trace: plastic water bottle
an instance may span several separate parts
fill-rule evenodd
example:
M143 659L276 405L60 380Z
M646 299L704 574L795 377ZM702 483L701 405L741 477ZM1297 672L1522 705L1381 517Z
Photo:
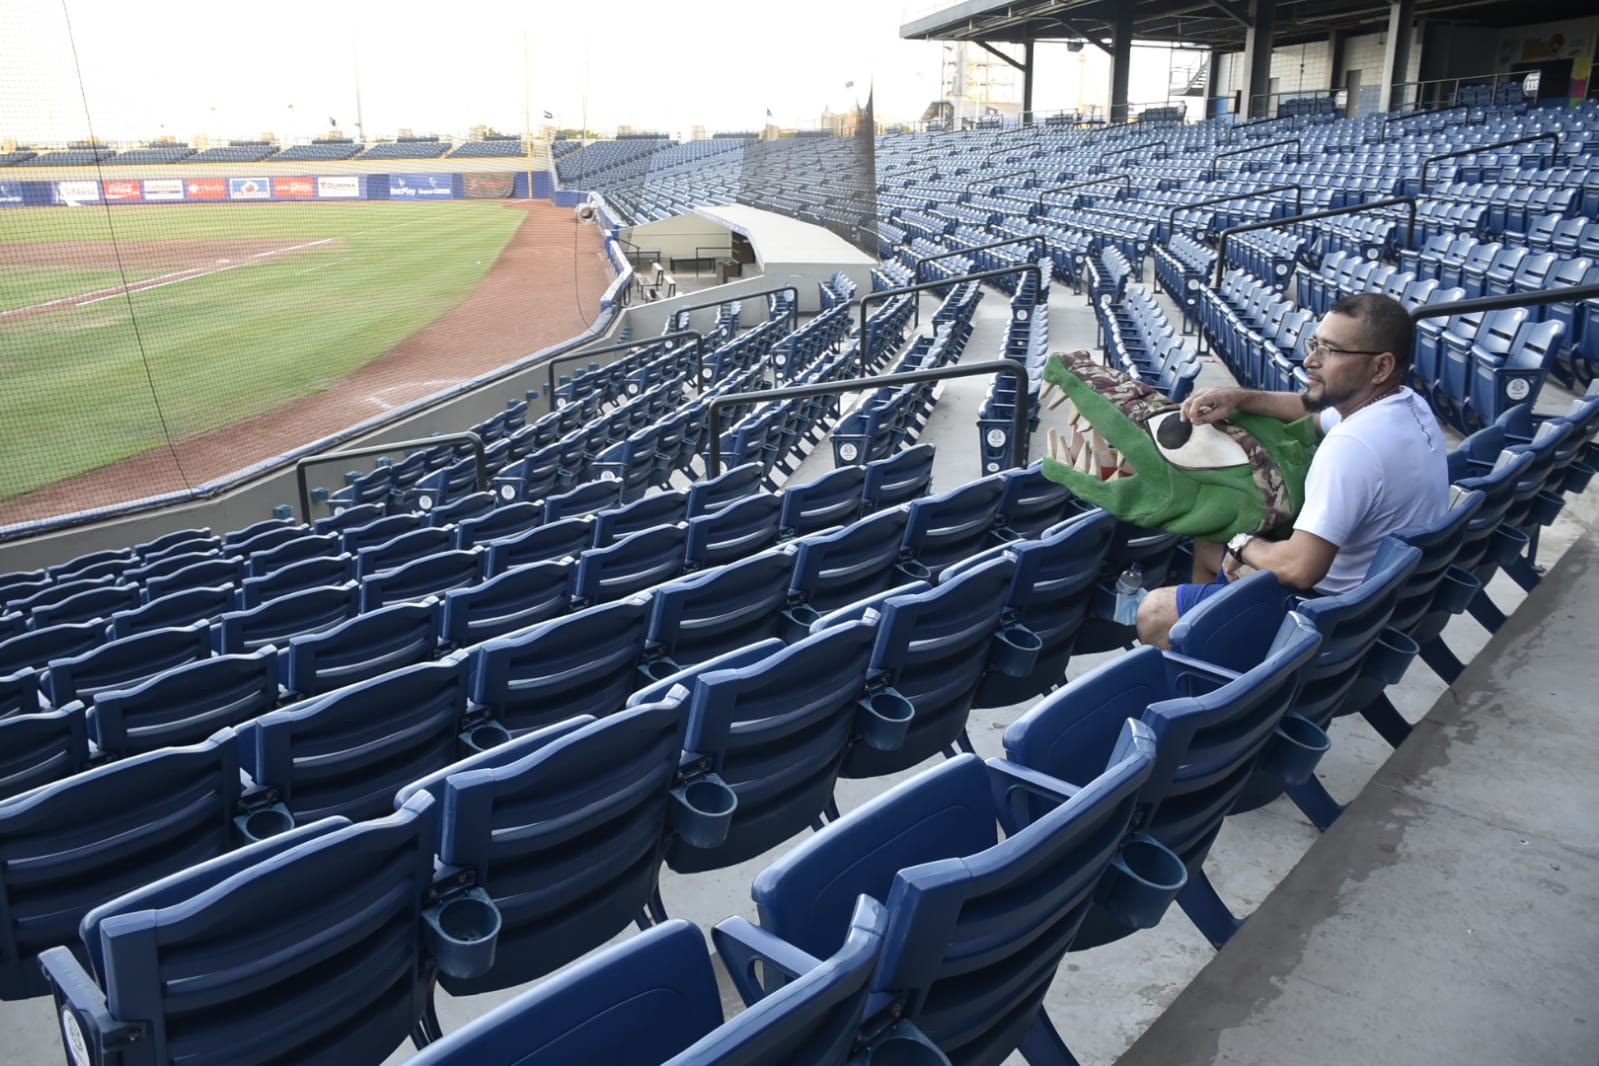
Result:
M1145 594L1141 564L1135 562L1122 572L1115 585L1114 622L1123 625L1135 624L1138 607Z

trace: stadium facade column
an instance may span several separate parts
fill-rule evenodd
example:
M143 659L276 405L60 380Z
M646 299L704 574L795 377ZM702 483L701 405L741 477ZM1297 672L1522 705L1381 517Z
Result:
M1113 25L1109 122L1113 124L1129 120L1129 92L1131 48L1133 35L1134 5L1130 3L1118 3L1115 7L1115 19Z
M1024 42L1023 69L1023 92L1021 124L1032 125L1034 121L1033 112L1033 105L1035 42L1030 39Z
M1348 30L1336 29L1329 32L1329 44L1330 54L1328 91L1336 92L1343 87L1345 73Z
M1392 111L1400 108L1406 103L1402 87L1406 84L1415 13L1415 0L1393 0L1389 5L1389 22L1384 59L1384 75L1381 105L1383 111Z
M1247 63L1246 91L1243 116L1246 120L1269 116L1271 111L1270 88L1271 64L1275 30L1275 0L1250 0L1249 11L1251 24L1246 32L1245 54Z

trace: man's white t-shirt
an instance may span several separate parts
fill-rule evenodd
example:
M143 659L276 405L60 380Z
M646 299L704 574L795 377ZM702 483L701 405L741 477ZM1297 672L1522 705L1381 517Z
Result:
M1344 419L1331 407L1321 413L1321 426L1326 434L1314 453L1305 481L1305 501L1294 527L1338 546L1330 571L1315 588L1323 594L1337 594L1357 586L1364 577L1382 540L1390 533L1408 526L1428 523L1442 517L1450 507L1446 441L1432 412L1408 386Z

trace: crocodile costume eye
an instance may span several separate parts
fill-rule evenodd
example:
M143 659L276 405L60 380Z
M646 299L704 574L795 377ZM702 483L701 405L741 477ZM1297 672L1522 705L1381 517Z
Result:
M1196 425L1183 419L1178 411L1156 414L1149 422L1149 429L1163 458L1180 469L1203 470L1245 465L1249 462L1245 451L1235 440L1213 425Z

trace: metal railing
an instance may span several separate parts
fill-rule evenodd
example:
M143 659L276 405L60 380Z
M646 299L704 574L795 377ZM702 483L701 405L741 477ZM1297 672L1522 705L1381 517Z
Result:
M1454 111L1465 111L1469 122L1471 108L1467 105L1457 105L1451 107L1433 110L1417 111L1390 117L1384 120L1380 129L1379 143L1386 143L1388 130L1392 124L1412 121L1424 118L1436 118Z
M480 492L488 487L488 475L484 448L481 438L473 432L462 432L415 440L410 440L317 454L300 458L295 465L295 471L301 520L308 524L312 522L310 493L306 475L307 468L341 460L346 460L416 449L425 449L457 443L471 443L476 470L476 487Z
M867 309L870 304L884 301L897 296L925 291L1027 271L1033 272L1038 290L1042 291L1043 281L1042 269L1036 262L970 273L966 275L867 294L859 300L859 341L857 347L858 357L864 368L867 355Z
M1412 322L1427 318L1443 317L1511 308L1538 306L1599 298L1599 282L1532 292L1525 292L1473 298L1442 303L1419 305L1408 310Z
M1017 361L1004 359L972 364L964 364L828 382L717 396L707 405L707 424L717 429L707 456L707 478L715 478L721 474L720 411L726 407L758 401L765 402L830 395L897 385L992 374L1011 374L1015 380L1016 400L1013 413L1011 466L1025 466L1029 436L1030 404L1025 367Z
M1208 180L1215 181L1217 172L1217 165L1221 159L1291 144L1296 147L1295 160L1296 164L1303 162L1303 150L1301 138L1294 137L1256 144L1220 153L1214 156L1212 160Z
M1105 162L1112 157L1119 156L1144 149L1153 147L1161 149L1161 154L1152 158L1170 159L1170 149L1167 141L1151 141L1107 152L1101 155L1097 165L1102 169L1108 169Z
M1039 253L1034 258L1034 262L1049 255L1047 240L1042 235L1032 234L973 246L922 257L916 259L913 271L913 281L921 282L921 268L923 264L943 259L961 256L974 252L1024 243L1034 243L1038 245ZM940 285L949 283L939 281Z
M1414 197L1403 196L1387 198L1362 204L1324 210L1231 227L1220 234L1215 275L1212 288L1219 287L1225 270L1227 245L1231 235L1264 228L1274 228L1326 218L1375 211L1402 205L1408 207L1409 217L1406 239L1406 247L1410 245L1413 238L1416 221L1416 205Z
M546 388L551 410L556 406L556 380L555 373L557 366L600 355L646 347L663 342L692 337L694 342L695 382L700 380L703 368L703 334L693 330L679 330L644 339L620 343L573 353L550 360L547 365Z
M718 306L740 300L786 292L793 294L793 302L788 311L789 329L793 330L797 325L798 307L798 288L793 285L783 285L768 289L751 292L702 303L674 308L670 313L674 317L679 314Z
M996 182L1004 178L1023 175L1030 179L1036 176L1036 171L1029 169L1019 169L991 176L985 175L964 183L964 188L969 190L974 186ZM1026 188L1025 181L1022 187Z
M1428 182L1428 168L1431 164L1449 159L1469 156L1499 148L1550 140L1554 141L1554 149L1551 159L1551 165L1558 161L1560 152L1560 135L1556 132L1549 132L1526 136L1477 146L1429 157L1422 162L1419 179L1419 194L1425 194Z
M1123 174L1109 177L1099 178L1076 182L1063 186L1048 189L1040 190L1037 199L1037 206L1040 210L1045 206L1044 197L1048 195L1111 183L1119 183L1125 185L1130 195L1132 188L1132 179L1130 175Z
M1235 194L1211 198L1187 204L1175 205L1170 212L1166 229L1167 242L1175 232L1175 219L1177 214L1182 211L1245 199L1251 199L1277 192L1292 191L1295 195L1295 214L1302 214L1302 185L1283 184L1250 191L1246 193Z

